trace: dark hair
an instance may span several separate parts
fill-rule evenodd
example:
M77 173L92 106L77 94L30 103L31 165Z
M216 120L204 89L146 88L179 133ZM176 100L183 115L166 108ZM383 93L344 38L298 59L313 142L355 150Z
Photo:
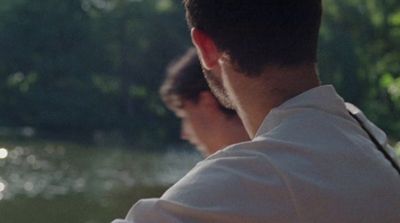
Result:
M322 6L321 0L183 0L186 10L186 15L189 26L197 28L210 36L215 42L219 50L228 54L238 70L249 75L258 75L267 65L290 66L302 65L303 63L316 62L317 56L318 35L321 20Z
M200 93L204 91L211 91L202 72L201 66L195 48L189 48L185 54L176 60L173 61L167 68L166 78L160 88L160 93L161 97L164 102L170 109L183 108L185 101L191 101L197 104L199 97ZM226 108L219 104L221 111L229 115L237 113L233 110Z

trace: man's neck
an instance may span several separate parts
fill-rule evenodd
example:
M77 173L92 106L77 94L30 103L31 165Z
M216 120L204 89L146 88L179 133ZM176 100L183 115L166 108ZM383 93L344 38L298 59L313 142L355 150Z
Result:
M233 102L236 106L238 114L241 118L250 138L254 138L257 131L265 118L272 109L280 105L286 101L312 88L319 86L319 81L315 65L304 65L290 68L271 67L267 67L261 75L256 77L249 77L238 73L229 75L224 79L224 83Z

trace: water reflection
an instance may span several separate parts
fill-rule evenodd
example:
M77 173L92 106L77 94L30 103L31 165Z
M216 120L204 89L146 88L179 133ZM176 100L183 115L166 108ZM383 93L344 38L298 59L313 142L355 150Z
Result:
M0 177L0 201L3 200L4 197L3 192L6 188L6 184Z
M91 194L95 197L106 192L122 190L140 185L157 186L166 186L175 182L187 172L200 159L199 155L192 152L182 152L171 151L162 153L132 152L126 150L105 148L101 149L75 145L43 144L22 145L9 145L5 148L0 148L0 200L8 200L20 195L31 197L38 197L51 198L58 195L64 195L70 193L83 192L86 196Z
M4 148L0 148L0 159L4 159L7 158L8 154L8 150Z

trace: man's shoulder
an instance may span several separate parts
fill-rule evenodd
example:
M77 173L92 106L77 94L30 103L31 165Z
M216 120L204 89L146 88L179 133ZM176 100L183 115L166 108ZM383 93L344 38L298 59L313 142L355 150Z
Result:
M260 171L264 175L271 175L273 171L271 168L271 164L262 149L267 149L265 143L249 141L229 146L224 149L219 151L196 164L196 165L183 179L189 178L192 180L209 180L215 178L215 180L220 179L225 180L234 179L238 177L244 177L247 175L253 175Z
M215 154L200 162L184 177L164 194L163 197L169 199L175 199L203 204L211 205L215 202L220 205L221 202L232 202L231 198L235 200L257 200L260 195L267 196L276 196L280 193L282 201L287 201L287 189L284 181L280 175L278 170L269 161L267 157L260 152L248 147L253 147L259 142L247 142L231 146ZM209 198L208 194L213 196Z

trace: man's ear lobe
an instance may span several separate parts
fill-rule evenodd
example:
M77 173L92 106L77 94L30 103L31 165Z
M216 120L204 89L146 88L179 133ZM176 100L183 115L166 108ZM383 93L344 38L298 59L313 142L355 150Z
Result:
M215 43L207 34L200 30L195 28L192 28L191 33L192 41L195 46L196 46L202 65L208 70L212 69L214 66L218 64L218 60L221 54L217 47L216 47Z

